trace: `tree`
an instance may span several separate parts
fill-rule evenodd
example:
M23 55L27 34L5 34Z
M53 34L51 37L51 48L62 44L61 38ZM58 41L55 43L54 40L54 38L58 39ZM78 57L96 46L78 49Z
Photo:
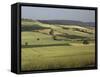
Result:
M54 40L57 40L55 35L52 36Z
M89 44L89 41L87 40L83 40L83 44Z
M38 37L37 40L40 40Z
M49 33L50 35L54 35L54 30L52 28Z
M52 37L54 39L52 40L57 40L57 38L55 34L54 35L54 30L52 28L49 33Z
M25 46L29 45L27 44L29 43L25 42Z

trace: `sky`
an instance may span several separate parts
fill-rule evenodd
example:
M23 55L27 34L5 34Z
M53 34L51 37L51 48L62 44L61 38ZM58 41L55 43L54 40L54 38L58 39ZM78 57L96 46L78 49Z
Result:
M73 9L68 9L54 8L48 8L40 7L36 7L22 6L21 9L21 18L24 18L36 20L72 20L86 22L95 22L95 11L93 10L87 10Z

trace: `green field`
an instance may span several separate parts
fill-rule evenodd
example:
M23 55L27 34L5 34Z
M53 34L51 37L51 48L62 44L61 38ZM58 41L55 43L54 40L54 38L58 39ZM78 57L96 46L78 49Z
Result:
M68 68L85 67L94 67L95 65L95 42L94 44L95 29L91 28L83 27L81 27L77 25L54 25L41 23L37 21L22 21L22 33L21 31L22 39L21 37L22 41L21 56L21 70L25 71L26 70L38 70L53 69ZM52 28L54 32L53 35L50 35L49 33L51 30ZM89 42L87 44L83 44L83 41L86 40ZM53 38L53 36L56 36L56 39Z

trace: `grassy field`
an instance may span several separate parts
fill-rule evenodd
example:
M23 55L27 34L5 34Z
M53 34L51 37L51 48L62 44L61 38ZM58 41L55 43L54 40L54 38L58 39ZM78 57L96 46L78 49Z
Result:
M73 25L74 26L62 25L53 25L41 23L36 21L32 22L33 21L29 22L23 21L22 24L22 28L26 28L24 29L23 29L21 34L22 36L22 40L21 57L21 70L25 71L28 70L37 70L54 69L67 68L84 67L93 67L95 64L95 43L94 39L95 33L94 29L87 28ZM54 36L55 34L57 39L55 41L49 33L51 29L51 27L54 31ZM83 44L83 40L86 39L87 39L89 43L87 44ZM31 28L35 28L34 27L36 28L32 30Z
M82 67L86 67L93 66L95 62L95 52L94 45L82 46L83 45L78 45L76 46L61 46L57 47L57 46L50 47L46 47L30 48L23 48L22 51L22 70L36 70L51 69L67 68Z

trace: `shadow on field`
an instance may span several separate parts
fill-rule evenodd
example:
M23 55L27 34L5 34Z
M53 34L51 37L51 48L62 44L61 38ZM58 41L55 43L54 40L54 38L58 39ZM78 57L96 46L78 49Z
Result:
M71 45L67 43L65 44L51 44L39 45L22 45L22 48L28 48L39 47L43 47L56 46L71 46Z

